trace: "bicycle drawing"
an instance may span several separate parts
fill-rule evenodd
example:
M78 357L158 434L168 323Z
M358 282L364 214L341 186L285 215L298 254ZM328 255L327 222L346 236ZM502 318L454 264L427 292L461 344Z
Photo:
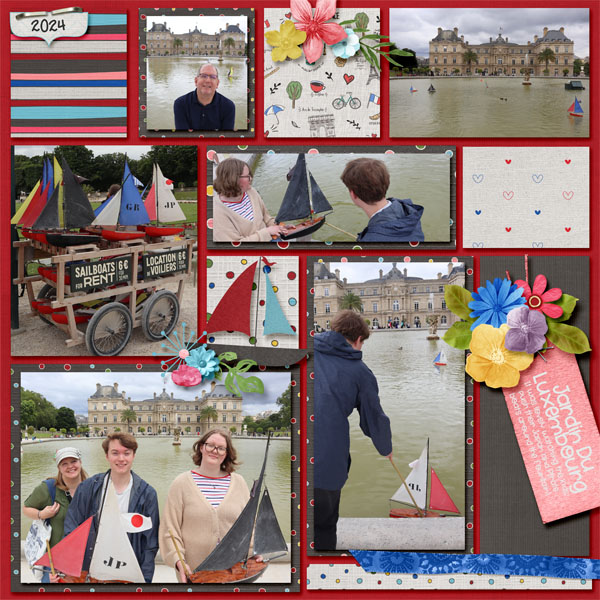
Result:
M357 109L360 108L361 104L360 100L357 98L352 96L351 92L349 92L348 95L349 96L347 100L344 99L344 93L340 97L333 100L332 105L334 109L339 110L343 108L348 105L353 109Z

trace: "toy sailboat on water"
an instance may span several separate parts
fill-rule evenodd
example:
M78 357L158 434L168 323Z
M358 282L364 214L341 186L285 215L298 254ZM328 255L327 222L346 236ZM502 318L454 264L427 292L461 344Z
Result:
M96 517L90 517L51 549L50 556L46 553L36 564L49 567L65 575L63 582L74 583L144 583L144 577L127 534L131 527L126 528L125 523L131 520L131 515L121 514L113 484L109 481L105 488L105 492L98 519L97 534L88 572L82 570L92 520ZM143 525L137 528L138 532L153 527L149 517L142 517Z
M249 336L251 343L256 344L258 312L258 304L257 302L254 329L252 333L251 312L252 295L256 269L259 262L258 260L245 269L236 279L225 293L213 311L206 327L207 334L223 331L237 331ZM296 332L289 323L278 301L269 277L272 266L276 264L262 257L263 266L262 270L266 283L266 291L263 335L278 334L296 335ZM260 292L260 286L261 270L259 270L256 288L258 295Z
M447 358L443 350L437 354L437 355L434 360L434 365L439 366L446 366L447 364Z
M584 112L576 96L575 99L572 105L568 108L569 115L576 117L583 117Z
M270 560L287 554L288 550L276 517L267 488L261 493L267 460L270 438L269 434L263 462L259 477L255 482L250 493L250 499L231 528L211 553L194 571L189 578L193 583L250 583L259 577L267 568ZM249 557L251 542L254 535L253 555ZM256 562L255 555L262 555L264 561Z
M325 216L315 216L318 214L333 210L327 199L307 167L305 154L299 154L297 161L291 172L291 178L276 218L276 223L281 224L285 221L303 220L297 224L286 225L289 233L280 236L283 241L311 234L319 229L325 222Z
M430 93L432 93L436 92L436 89L433 84L431 84L428 89L429 94Z
M401 487L393 495L390 500L411 505L415 508L391 508L389 517L402 518L444 517L445 515L433 511L441 511L460 514L459 510L456 506L435 472L429 465L429 439L419 458L410 464L412 470ZM406 490L407 485L411 493Z

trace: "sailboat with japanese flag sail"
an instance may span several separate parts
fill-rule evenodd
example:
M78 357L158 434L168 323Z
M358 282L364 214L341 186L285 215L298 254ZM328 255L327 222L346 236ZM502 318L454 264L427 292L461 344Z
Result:
M236 331L244 334L255 340L258 332L258 301L253 316L252 303L254 288L259 296L261 287L260 280L264 277L266 287L265 306L263 330L263 335L280 334L296 335L296 331L289 323L280 305L269 276L276 262L269 262L266 257L261 257L262 269L258 269L257 283L254 285L255 276L257 272L258 260L249 265L233 282L213 311L208 321L206 328L206 333L225 331L229 332Z
M401 486L390 499L392 501L412 505L414 508L391 508L390 517L396 518L443 517L447 515L434 511L440 511L460 515L460 511L455 504L443 485L435 471L429 464L429 438L419 458L408 465L412 470ZM411 493L407 492L409 487Z
M180 234L184 230L184 226L166 226L163 224L185 221L186 217L172 191L173 186L173 182L165 177L162 173L158 164L154 162L153 169L153 176L152 185L148 194L144 201L144 205L148 214L150 221L156 221L156 225L152 224L140 226L149 237L156 237Z
M46 553L36 564L44 566L53 566L56 571L64 574L63 581L71 583L145 583L144 577L133 549L126 532L138 532L152 527L151 519L142 515L120 512L117 496L112 483L109 479L104 489L104 495L98 517L97 533L88 572L82 570L85 553L92 521L96 517L91 516L50 550L51 557Z

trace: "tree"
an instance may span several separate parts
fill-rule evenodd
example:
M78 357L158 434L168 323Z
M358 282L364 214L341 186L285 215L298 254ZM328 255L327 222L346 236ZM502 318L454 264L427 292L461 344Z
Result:
M538 63L545 63L545 69L544 73L547 75L549 72L548 66L551 61L555 61L556 57L554 51L550 48L546 48L538 55L537 59Z
M29 436L32 436L34 433L35 432L35 428L31 425L27 427L27 432Z
M359 313L362 305L360 297L352 292L348 292L341 298L340 308L353 310Z
M190 426L186 426L185 429L186 433L190 434L189 433L191 432L191 428Z
M77 429L75 427L71 427L70 429L69 427L69 431L73 436L76 432L77 434Z
M49 430L49 431L52 435L53 438L54 436L54 435L57 431L58 430L54 427L50 427Z
M291 414L291 401L292 387L290 383L284 392L277 398L276 403L279 407L279 414L278 412L280 427L284 427L286 430L290 428Z
M237 432L237 428L234 426L230 427L229 429L232 434L236 434Z
M60 428L60 433L64 436L66 436L67 430L66 428Z
M100 432L100 428L98 427L94 427L94 432L96 435Z
M298 81L290 81L286 87L286 91L289 97L292 101L292 109L296 108L295 107L295 101L301 97L302 91L302 84Z
M218 418L218 413L216 409L211 406L206 406L200 411L200 415L201 419L206 419L207 425L208 427L208 423L211 419L214 422L216 422Z
M43 428L56 427L57 410L55 406L47 400L41 394L26 389L22 389L21 394L21 403L25 405L28 422L25 423L22 415L21 422L27 425L32 425L38 430Z
M179 48L183 46L183 42L181 39L177 38L175 38L174 42L173 40L173 45L175 49L175 54L179 54Z
M139 428L139 432L143 434L145 433L146 429L146 428L142 426L140 427Z
M56 427L68 429L77 427L77 423L74 412L72 409L63 406L58 409L56 419Z
M115 432L119 432L122 430L118 427L115 427L114 430Z
M478 57L477 53L472 50L469 49L464 52L462 56L463 62L463 64L467 64L468 68L469 72L470 70L471 63L477 64L478 62Z
M135 412L135 411L130 408L126 409L124 409L121 413L121 422L126 423L129 431L131 421L135 422L137 420L137 416Z
M233 38L229 37L224 40L223 45L227 51L227 49L235 48L235 41Z

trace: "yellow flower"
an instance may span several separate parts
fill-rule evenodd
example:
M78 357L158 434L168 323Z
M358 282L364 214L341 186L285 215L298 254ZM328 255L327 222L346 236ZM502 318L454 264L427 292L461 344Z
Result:
M290 20L286 20L281 26L279 31L269 31L265 33L265 37L268 44L273 47L271 55L274 62L283 61L287 58L296 59L302 55L302 51L298 46L305 42L307 35L305 31L300 31L296 29L294 23Z
M470 347L471 354L467 357L466 366L467 373L476 381L480 382L484 381L487 386L493 388L505 387L510 388L518 384L520 377L520 371L527 369L531 364L534 358L532 354L510 351L505 348L504 341L508 326L504 323L499 329L485 324L477 326L473 331Z

